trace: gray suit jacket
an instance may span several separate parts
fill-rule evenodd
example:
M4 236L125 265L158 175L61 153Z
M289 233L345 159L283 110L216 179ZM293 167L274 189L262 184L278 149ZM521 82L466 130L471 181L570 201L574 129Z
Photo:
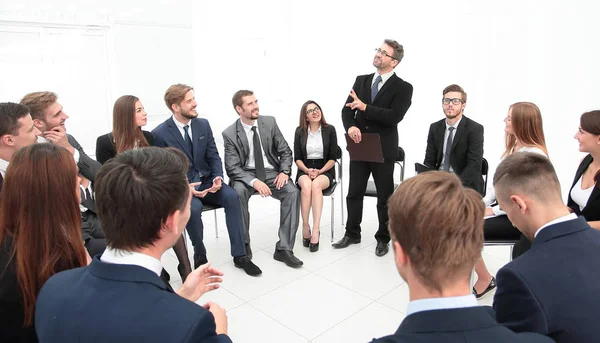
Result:
M249 186L251 181L256 178L253 171L247 169L248 158L249 154L249 145L245 131L239 119L222 132L224 142L225 156L224 161L227 174L232 181L240 181ZM259 116L257 122L262 148L270 164L274 166L277 171L290 175L293 158L292 152L277 125L275 118L270 116Z
M78 150L80 155L79 160L77 164L79 171L84 177L93 182L95 179L96 175L101 168L101 164L87 155L80 144L78 142L71 134L67 134L68 142L74 149Z

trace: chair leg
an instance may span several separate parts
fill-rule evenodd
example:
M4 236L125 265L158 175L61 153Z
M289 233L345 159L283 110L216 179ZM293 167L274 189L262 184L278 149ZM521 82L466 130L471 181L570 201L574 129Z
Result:
M331 196L331 237L331 242L335 241L334 240L334 233L335 229L334 225L335 209L334 210L335 202L335 197L333 193Z
M217 215L216 210L213 210L214 214L215 230L216 238L218 238L219 237L218 232L218 228Z

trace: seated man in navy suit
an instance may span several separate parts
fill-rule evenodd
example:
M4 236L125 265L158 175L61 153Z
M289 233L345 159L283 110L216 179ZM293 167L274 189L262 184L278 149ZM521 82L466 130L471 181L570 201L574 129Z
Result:
M510 220L532 243L531 249L499 270L497 274L497 289L494 299L494 307L498 322L517 332L530 331L547 335L558 342L594 342L600 338L600 329L596 317L600 304L600 260L597 255L600 250L600 232L590 227L584 218L571 213L562 200L560 184L552 164L546 157L532 153L519 152L506 157L498 167L493 180L498 204L507 214Z
M192 272L177 292L159 278L162 268L160 258L181 236L190 215L191 188L185 178L188 167L187 158L178 150L149 147L124 152L104 165L97 175L95 185L97 211L109 245L101 257L96 256L88 267L69 270L56 274L47 281L38 295L35 314L36 332L40 342L189 342L232 343L227 334L227 319L225 310L212 302L201 306L195 303L202 294L219 287L223 274L207 264Z
M182 84L177 84L169 87L164 96L166 105L172 111L173 116L155 128L152 132L156 146L177 148L186 154L190 162L190 166L187 176L189 182L194 186L191 207L191 215L186 227L194 246L194 269L207 262L206 249L203 243L203 228L202 215L203 203L216 204L224 207L227 227L231 244L231 252L235 266L243 269L248 274L254 276L260 275L262 271L251 260L251 256L247 256L245 245L244 232L240 202L236 191L223 182L223 174L222 163L217 150L211 128L207 120L202 118L197 118L196 104L193 88Z
M402 183L389 200L388 208L390 233L396 266L400 275L408 283L410 298L406 317L395 334L375 340L374 342L513 342L552 342L546 337L529 333L517 334L496 323L492 308L479 306L470 288L470 275L476 261L480 258L483 245L483 224L484 206L478 193L463 186L456 175L437 170L419 175Z

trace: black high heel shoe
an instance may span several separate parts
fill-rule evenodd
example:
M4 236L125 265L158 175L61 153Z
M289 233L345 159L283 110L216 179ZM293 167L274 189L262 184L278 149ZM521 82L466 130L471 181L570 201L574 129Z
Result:
M310 246L311 234L310 225L309 228L309 236L310 237L306 238L305 239L303 235L303 245L304 247L308 247Z
M311 243L310 240L311 239L308 239L309 243L309 251L312 252L317 252L319 249L319 242L315 243ZM319 233L319 238L320 236L320 231Z

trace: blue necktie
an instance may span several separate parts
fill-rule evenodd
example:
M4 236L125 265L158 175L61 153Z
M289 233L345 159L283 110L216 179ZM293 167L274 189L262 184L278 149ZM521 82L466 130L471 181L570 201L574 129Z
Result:
M184 135L185 141L187 144L190 152L193 157L193 145L190 137L188 132L189 126L190 125L185 125L184 128Z
M382 79L380 75L378 75L375 80L374 84L372 85L371 92L371 103L373 103L376 96L378 92L378 86Z

